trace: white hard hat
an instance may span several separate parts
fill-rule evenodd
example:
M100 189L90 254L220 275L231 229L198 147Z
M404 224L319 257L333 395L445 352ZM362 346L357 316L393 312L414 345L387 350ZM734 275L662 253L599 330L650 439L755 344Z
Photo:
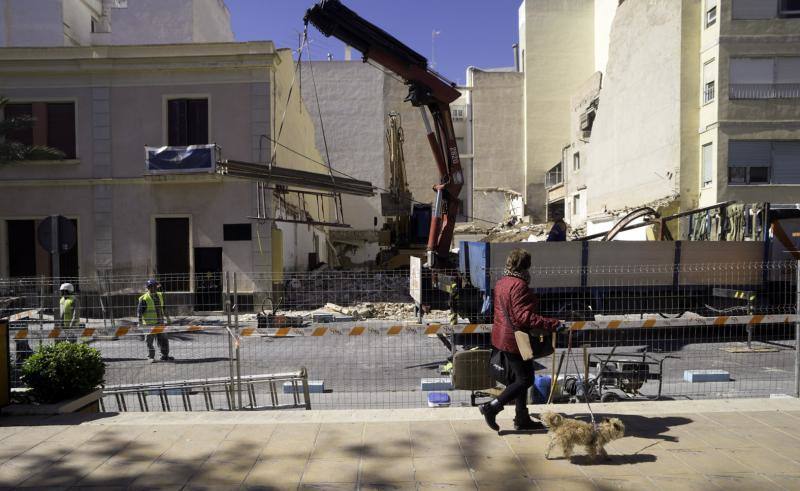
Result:
M74 286L70 283L62 283L59 289L61 291L66 291L70 293L74 293Z

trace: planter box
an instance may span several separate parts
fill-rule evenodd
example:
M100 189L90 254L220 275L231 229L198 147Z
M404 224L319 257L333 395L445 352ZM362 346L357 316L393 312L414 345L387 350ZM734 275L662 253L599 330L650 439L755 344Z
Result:
M99 413L99 400L102 396L103 390L99 388L88 394L78 398L53 404L13 404L2 409L2 413L6 415L54 415L72 413Z

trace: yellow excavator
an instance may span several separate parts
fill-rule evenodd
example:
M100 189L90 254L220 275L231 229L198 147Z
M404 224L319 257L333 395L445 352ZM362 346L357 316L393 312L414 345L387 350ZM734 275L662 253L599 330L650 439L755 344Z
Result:
M408 187L403 148L404 138L401 115L396 112L389 112L386 121L386 140L389 156L390 182L388 192L381 194L381 211L386 220L381 234L380 245L382 249L376 259L376 264L383 268L392 269L408 267L410 256L425 257L428 230L430 225L430 205L414 204L412 195Z

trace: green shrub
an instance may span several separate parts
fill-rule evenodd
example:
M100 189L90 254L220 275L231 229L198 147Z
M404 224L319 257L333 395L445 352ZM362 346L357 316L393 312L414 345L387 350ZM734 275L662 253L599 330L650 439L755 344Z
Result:
M52 345L41 347L38 351L25 361L22 367L23 380L32 390L37 400L44 403L52 403L75 398L88 394L102 383L105 371L105 366L99 351L86 345L63 342Z

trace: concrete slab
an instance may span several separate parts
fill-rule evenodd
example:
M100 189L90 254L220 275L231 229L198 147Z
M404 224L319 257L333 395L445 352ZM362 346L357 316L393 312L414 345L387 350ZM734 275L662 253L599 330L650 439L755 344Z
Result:
M324 380L309 380L308 383L309 393L324 393ZM302 385L298 384L294 385L290 382L286 382L282 385L284 394L291 394L295 392L302 393L303 389Z
M440 377L438 378L422 378L420 382L420 391L443 391L452 390L452 382L450 377Z
M728 371L720 370L684 370L684 380L690 383L711 382L726 382L730 381L730 374Z

